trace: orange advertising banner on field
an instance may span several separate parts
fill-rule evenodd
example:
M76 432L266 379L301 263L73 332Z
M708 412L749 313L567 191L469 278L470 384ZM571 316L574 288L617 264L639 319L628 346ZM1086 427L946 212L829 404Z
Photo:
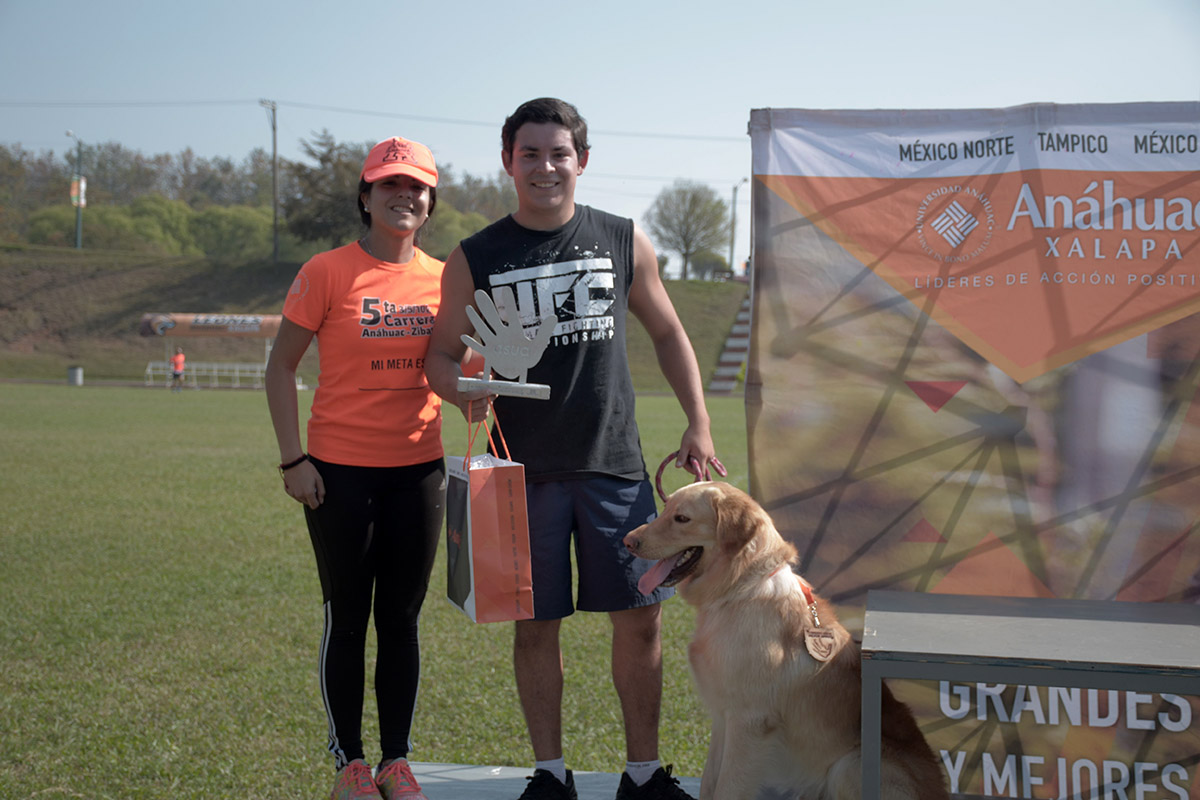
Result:
M1200 218L1200 172L1107 173L1098 181L1096 173L1065 170L1036 170L962 177L858 178L824 178L817 176L762 176L764 185L810 218L817 227L875 269L895 290L919 306L926 303L931 317L1019 383L1200 310L1200 281L1196 265ZM894 231L906 228L909 234L897 239ZM1024 323L1014 330L1014 314Z
M158 312L143 314L138 332L143 336L269 338L277 337L282 315L226 314L220 313L167 313Z
M753 159L753 250L751 347L746 376L751 491L800 551L802 574L837 605L850 628L861 627L867 589L1160 602L1200 603L1200 102L1028 106L1002 109L862 111L754 110L750 119ZM1050 725L1042 714L1061 696L1046 688L910 684L903 692L922 710L962 794L1015 797L1087 796L1097 786L1146 798L1200 798L1199 698L1104 692L1071 696L1067 723ZM965 692L977 703L966 720L956 715Z

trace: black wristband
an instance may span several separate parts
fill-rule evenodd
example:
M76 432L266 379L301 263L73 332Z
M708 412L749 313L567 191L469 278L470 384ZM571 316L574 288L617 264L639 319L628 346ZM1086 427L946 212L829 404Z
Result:
M309 460L308 454L304 454L293 461L283 464L281 463L278 467L281 473L290 469L304 462Z

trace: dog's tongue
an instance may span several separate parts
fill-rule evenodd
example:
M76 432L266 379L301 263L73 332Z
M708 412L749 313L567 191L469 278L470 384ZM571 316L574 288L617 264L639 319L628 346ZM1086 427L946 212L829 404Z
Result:
M658 560L654 566L639 579L638 588L643 595L650 595L668 576L678 559L678 555Z

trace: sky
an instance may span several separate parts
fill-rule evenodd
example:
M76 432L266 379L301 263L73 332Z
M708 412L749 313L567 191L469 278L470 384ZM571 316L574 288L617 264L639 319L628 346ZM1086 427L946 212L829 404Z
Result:
M148 155L184 151L241 161L255 148L271 149L271 126L261 99L277 104L278 154L302 161L300 141L326 129L340 142L367 143L398 135L425 143L459 174L491 175L500 169L499 127L520 102L539 96L559 96L575 104L589 123L592 150L576 199L642 223L657 193L677 180L699 181L736 206L735 264L748 259L750 244L750 142L746 129L751 109L994 108L1037 102L1090 103L1200 100L1200 0L890 0L679 2L608 0L597 2L463 0L319 2L312 0L206 0L196 4L141 0L0 0L0 143L67 156L75 145L67 130L89 145L113 141Z

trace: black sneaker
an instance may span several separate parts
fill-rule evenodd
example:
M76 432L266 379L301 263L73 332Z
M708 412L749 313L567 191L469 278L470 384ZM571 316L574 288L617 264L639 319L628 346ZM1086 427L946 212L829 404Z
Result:
M656 770L649 781L641 786L637 786L627 773L623 773L615 800L696 800L679 787L679 780L672 777L673 764Z
M526 779L530 782L518 800L579 800L573 779L573 774L571 770L566 770L567 781L564 785L551 771L536 769L533 775Z

